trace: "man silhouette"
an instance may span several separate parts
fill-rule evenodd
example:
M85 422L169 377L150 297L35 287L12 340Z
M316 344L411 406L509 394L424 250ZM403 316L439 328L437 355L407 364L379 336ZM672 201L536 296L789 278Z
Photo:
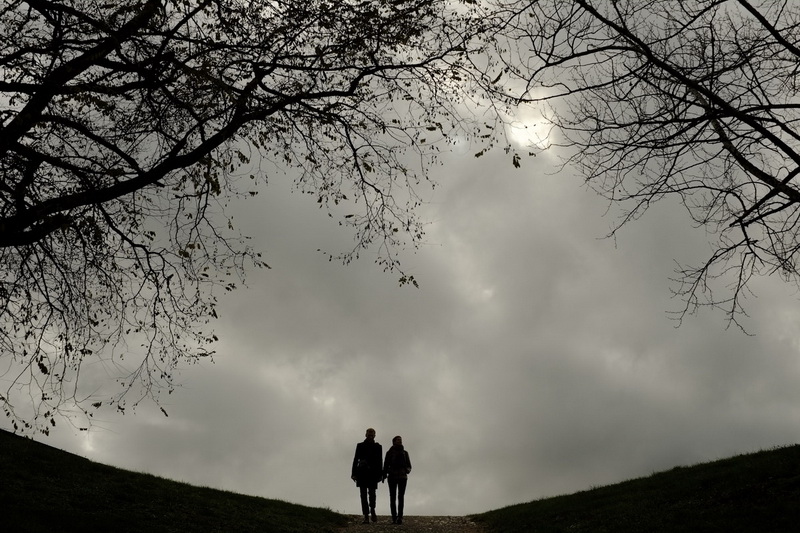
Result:
M364 523L369 523L371 517L372 522L377 522L377 516L375 511L376 501L376 491L378 482L382 480L382 446L375 441L376 433L373 428L367 428L364 442L357 443L351 471L351 477L359 487L362 512L364 516Z

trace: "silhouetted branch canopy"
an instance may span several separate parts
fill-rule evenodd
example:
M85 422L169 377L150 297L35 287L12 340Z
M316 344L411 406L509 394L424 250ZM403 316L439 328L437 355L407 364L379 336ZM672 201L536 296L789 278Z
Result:
M234 290L250 267L267 265L234 228L223 207L233 198L255 193L253 183L290 168L297 188L331 209L346 202L353 210L339 220L353 229L355 245L341 257L346 262L366 247L377 246L382 267L400 272L395 250L420 241L423 230L413 211L419 201L413 190L427 175L427 166L434 156L433 141L444 142L467 127L461 102L469 87L468 53L486 24L469 2L431 2L427 0L144 0L121 2L86 0L9 0L0 7L0 253L4 270L0 282L0 348L5 367L0 376L0 402L16 426L47 428L58 412L98 403L95 391L82 388L89 357L120 383L120 392L108 396L120 410L173 385L172 374L178 363L208 356L216 336L206 323L215 317L218 290ZM405 149L422 155L423 165L414 168L402 154Z
M417 284L402 268L396 253L423 240L423 227L416 214L439 149L465 139L480 142L476 156L503 142L517 168L522 160L503 135L516 106L540 106L556 129L549 141L593 188L624 211L611 233L640 217L657 200L677 197L693 221L714 236L714 247L705 262L677 268L675 291L686 301L680 317L705 305L720 306L736 325L753 276L776 273L797 283L800 218L800 158L798 78L800 59L800 6L787 0L453 0L138 0L127 2L84 0L8 0L0 6L0 312L0 403L16 428L46 431L57 415L71 410L90 415L94 406L107 402L122 410L173 388L176 367L212 355L218 294L237 289L249 268L268 266L236 228L225 207L234 199L254 195L267 178L288 177L353 233L354 245L337 256L346 263L371 247L381 268L399 273L401 283ZM97 383L119 382L113 392Z
M496 68L503 71L506 82L496 92L525 103L545 105L562 137L560 143L573 149L567 163L580 169L591 187L625 210L616 229L640 217L653 203L666 197L677 197L695 223L715 234L716 246L706 263L677 269L677 292L687 303L682 315L702 305L722 306L736 324L750 280L754 275L777 273L794 283L798 282L798 251L800 247L800 151L798 75L800 64L800 5L784 0L599 1L579 0L568 2L549 0L535 2L497 1L495 7L506 12L509 23L497 40Z

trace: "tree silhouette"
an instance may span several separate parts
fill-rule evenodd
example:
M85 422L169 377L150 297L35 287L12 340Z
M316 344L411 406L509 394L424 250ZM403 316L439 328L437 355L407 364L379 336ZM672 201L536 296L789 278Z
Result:
M563 140L557 142L573 149L565 162L580 169L590 186L625 211L612 232L637 219L656 201L669 197L678 198L694 222L714 235L715 246L710 256L698 266L676 268L676 292L686 301L680 318L704 305L724 308L731 323L739 325L749 284L755 275L776 273L797 284L800 241L800 153L798 79L800 60L800 5L780 0L605 1L494 1L494 9L504 13L507 24L497 33L494 71L503 75L492 88L495 94L523 104L543 104Z
M0 9L0 248L3 268L0 289L1 404L16 429L47 431L57 413L73 410L91 415L92 407L107 402L122 410L172 387L175 366L211 355L215 335L207 322L216 316L216 294L237 287L247 269L267 265L235 230L224 208L231 198L253 194L252 180L265 180L268 169L297 169L296 187L332 209L354 231L355 247L340 257L346 262L370 245L380 249L379 264L401 274L401 282L416 282L402 272L393 250L420 240L423 231L413 211L419 200L414 193L435 154L434 141L445 142L465 127L462 102L475 71L467 53L486 26L472 2L431 2L427 0L144 0L117 3L89 0L7 0ZM120 382L119 390L101 399L83 383L90 368ZM405 148L424 157L402 158Z

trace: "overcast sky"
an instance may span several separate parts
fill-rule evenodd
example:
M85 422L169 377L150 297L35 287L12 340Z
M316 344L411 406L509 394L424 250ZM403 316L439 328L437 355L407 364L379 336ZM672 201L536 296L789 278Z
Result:
M406 514L463 515L647 475L662 470L800 441L800 308L796 294L778 280L759 280L758 297L749 301L751 337L727 325L721 312L703 312L679 326L667 316L682 305L669 294L674 264L705 260L708 247L703 230L692 229L681 209L665 202L622 232L616 242L603 238L613 222L604 202L567 171L554 175L555 163L548 154L525 160L522 170L514 169L508 156L498 151L476 160L470 152L449 157L435 173L439 183L425 211L429 224L425 246L402 256L405 267L420 281L421 288L398 287L397 275L384 273L367 255L347 267L328 260L316 250L346 251L352 237L318 209L312 198L294 193L276 176L265 191L236 213L236 220L273 268L251 274L249 288L225 297L216 330L220 338L216 362L187 368L180 374L184 387L164 400L168 418L149 405L123 416L101 410L91 432L80 432L63 423L41 441L100 462L188 482L355 514L360 510L357 490L349 476L354 447L371 425L386 451L394 435L401 434L414 466L406 498ZM379 487L378 513L388 514L388 487Z

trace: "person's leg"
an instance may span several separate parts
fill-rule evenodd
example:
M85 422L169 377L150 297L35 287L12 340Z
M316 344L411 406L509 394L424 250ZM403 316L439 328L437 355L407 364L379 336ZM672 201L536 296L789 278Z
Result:
M362 514L365 518L365 522L368 521L369 510L368 503L368 490L366 484L363 482L359 488L361 505L362 509Z
M397 489L397 482L390 478L388 481L389 486L390 498L390 507L392 519L393 524L397 519L396 497Z
M398 490L397 499L398 500L397 507L397 511L398 523L401 523L403 515L404 509L404 496L406 489L408 479L400 479L397 486Z
M371 513L371 517L373 522L377 522L377 517L375 509L376 507L376 497L377 483L369 486L369 505Z

